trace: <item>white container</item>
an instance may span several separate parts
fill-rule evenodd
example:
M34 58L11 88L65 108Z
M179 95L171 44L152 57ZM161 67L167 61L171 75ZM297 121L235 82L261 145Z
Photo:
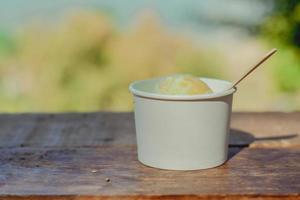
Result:
M214 92L210 94L196 95L168 95L155 93L155 86L160 79L156 79L137 81L131 84L129 88L134 95L135 113L135 121L137 140L138 158L140 162L148 166L164 169L175 170L191 170L211 168L223 164L227 159L229 132L230 121L232 101L233 94L237 89L225 90L233 84L222 80L205 78L201 78Z

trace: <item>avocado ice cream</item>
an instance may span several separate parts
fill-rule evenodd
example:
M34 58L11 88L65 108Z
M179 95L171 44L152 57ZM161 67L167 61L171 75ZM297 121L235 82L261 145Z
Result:
M186 74L181 74L177 75L174 75L163 78L157 85L156 88L156 92L163 94L174 95L190 95L203 94L212 93L212 91L207 84L198 78L194 76Z

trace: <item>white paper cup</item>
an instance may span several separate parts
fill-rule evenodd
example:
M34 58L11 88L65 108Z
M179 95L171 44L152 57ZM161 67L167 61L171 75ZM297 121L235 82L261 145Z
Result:
M233 84L222 80L205 78L201 78L214 92L210 94L196 95L170 95L160 94L155 92L155 86L160 79L143 80L132 83L129 87L134 96L135 116L135 123L137 139L138 159L140 162L148 166L164 169L175 170L191 170L211 168L223 164L227 159L229 132L230 121L232 101L233 94L237 89L225 90Z

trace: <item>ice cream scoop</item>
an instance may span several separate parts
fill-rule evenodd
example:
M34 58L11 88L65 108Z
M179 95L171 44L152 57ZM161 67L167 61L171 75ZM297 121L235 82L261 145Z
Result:
M161 80L156 87L156 92L163 94L176 95L190 95L201 94L212 93L212 91L206 83L198 78L194 76L186 74L181 74L177 75L174 75L166 77Z
M212 93L213 92L205 82L204 82L200 79L194 76L186 74L182 74L184 75L175 75L166 77L161 80L156 87L156 92L161 94L178 95L190 95L203 94ZM239 79L233 84L225 90L230 90L234 88L243 80L263 63L268 59L275 53L276 53L277 49L276 50L275 48L270 51L261 59L254 65Z

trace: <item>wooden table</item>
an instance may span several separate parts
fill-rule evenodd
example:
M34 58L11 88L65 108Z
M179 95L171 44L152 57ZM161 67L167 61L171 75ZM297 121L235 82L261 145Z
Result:
M37 200L43 198L48 200L53 199L61 200L136 199L276 199L300 199L300 112L290 113L234 113L231 126L230 153L228 162L220 167L206 170L188 171L174 171L160 170L143 166L137 161L136 154L134 123L132 113L110 113L101 112L95 113L39 114L0 114L0 199L26 199Z

